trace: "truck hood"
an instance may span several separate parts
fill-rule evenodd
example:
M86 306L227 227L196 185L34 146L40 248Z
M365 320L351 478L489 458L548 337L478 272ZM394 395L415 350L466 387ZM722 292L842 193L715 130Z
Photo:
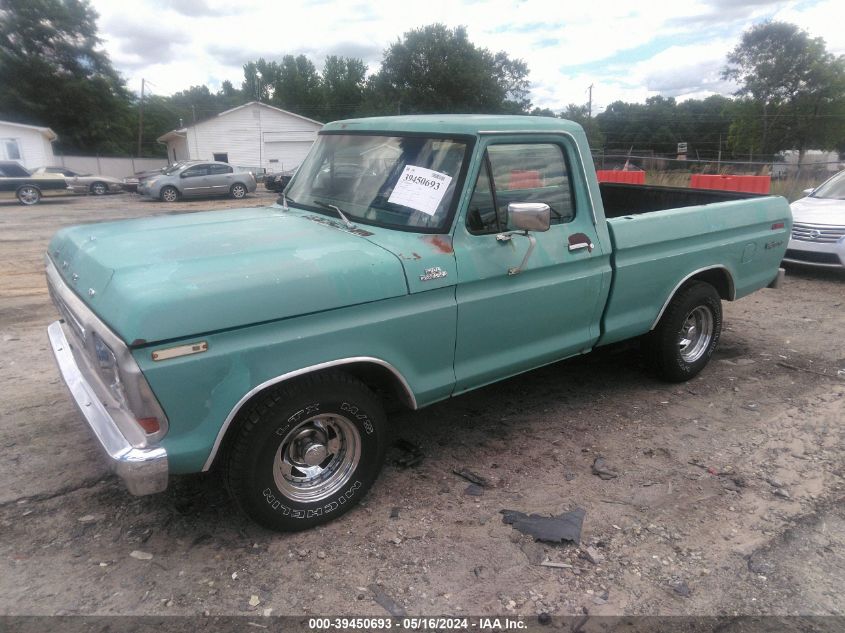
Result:
M158 217L67 228L56 234L49 245L49 255L65 281L108 326L130 345L143 345L396 297L408 293L403 266L395 255L360 235L342 231L302 214L292 214L270 207Z
M790 205L794 221L800 223L840 226L845 226L845 200L826 198L805 197L794 202Z

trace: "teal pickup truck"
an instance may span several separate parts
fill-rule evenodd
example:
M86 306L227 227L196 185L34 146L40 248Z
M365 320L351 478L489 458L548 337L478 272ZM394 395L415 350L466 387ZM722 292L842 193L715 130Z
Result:
M298 530L336 518L366 494L383 464L388 434L385 400L415 409L604 345L637 337L657 374L670 381L683 381L702 371L718 342L722 323L721 300L732 301L778 282L792 221L787 202L781 197L598 183L584 131L572 122L540 117L454 115L389 117L328 123L277 204L268 207L158 217L62 229L50 242L47 263L48 287L62 318L47 328L62 376L113 467L134 495L164 491L169 475L223 468L228 488L239 506L258 523L276 530Z

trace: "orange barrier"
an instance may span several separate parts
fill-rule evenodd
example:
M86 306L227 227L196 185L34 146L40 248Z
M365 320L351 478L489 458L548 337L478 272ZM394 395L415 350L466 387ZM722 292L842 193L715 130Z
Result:
M597 177L599 182L621 183L641 185L645 185L645 171L600 170L597 170Z
M690 180L690 188L703 189L768 194L771 190L771 176L733 175L712 175L692 174Z
M508 190L529 189L534 189L542 187L539 170L525 170L511 169Z

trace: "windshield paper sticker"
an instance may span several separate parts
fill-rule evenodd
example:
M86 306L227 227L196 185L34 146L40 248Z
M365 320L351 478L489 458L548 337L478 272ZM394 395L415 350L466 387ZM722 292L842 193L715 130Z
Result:
M411 165L406 165L388 200L389 203L401 205L414 209L430 216L434 215L451 182L452 178L445 174L422 167Z

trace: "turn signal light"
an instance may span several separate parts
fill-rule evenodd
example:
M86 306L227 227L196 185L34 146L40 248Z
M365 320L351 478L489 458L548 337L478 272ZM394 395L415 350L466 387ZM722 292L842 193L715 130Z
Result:
M145 418L141 418L137 420L138 423L147 434L154 434L160 430L160 424L158 419L154 417L149 417Z

